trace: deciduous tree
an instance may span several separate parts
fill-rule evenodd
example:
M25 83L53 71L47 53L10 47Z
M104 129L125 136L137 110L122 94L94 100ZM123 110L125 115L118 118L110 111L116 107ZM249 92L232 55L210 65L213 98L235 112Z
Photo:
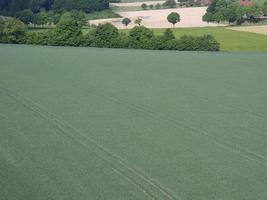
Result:
M180 22L180 15L178 13L174 12L170 13L167 17L168 23L169 21L172 25L173 23L173 28L177 22Z
M122 23L123 24L127 27L131 22L131 19L127 18L123 18Z

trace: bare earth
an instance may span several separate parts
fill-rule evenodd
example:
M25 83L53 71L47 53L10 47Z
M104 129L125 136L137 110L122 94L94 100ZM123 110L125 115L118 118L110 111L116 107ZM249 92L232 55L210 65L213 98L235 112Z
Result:
M142 20L142 25L149 28L169 28L173 26L167 21L167 16L172 12L177 12L179 13L181 17L181 21L175 25L177 26L175 27L201 27L214 26L218 26L218 24L214 23L207 23L202 21L202 16L205 14L207 7L194 7L190 8L176 8L172 9L152 10L139 11L125 12L118 12L123 18L126 17L131 19L132 23L126 28L131 28L137 25L133 23L137 18L141 18ZM126 27L121 23L122 19L122 18L116 18L114 19L113 19L90 20L89 23L97 25L109 22L116 26L117 28L121 29L125 29ZM222 26L222 24L219 25Z
M267 25L263 25L265 26L252 26L242 27L238 27L228 28L230 29L240 31L250 32L262 34L267 35Z

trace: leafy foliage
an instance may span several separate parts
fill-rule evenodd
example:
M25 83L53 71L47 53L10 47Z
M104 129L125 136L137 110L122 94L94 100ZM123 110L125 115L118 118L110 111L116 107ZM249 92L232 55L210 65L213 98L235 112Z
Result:
M73 10L81 10L85 12L99 11L104 10L109 8L109 0L1 0L0 3L0 12L5 15L13 15L16 13L26 9L26 10L30 10L35 13L37 13L41 11L42 10L52 10L56 12L70 11Z
M177 13L175 12L173 12L171 13L167 16L168 23L169 22L173 24L173 26L178 22L180 21L180 15Z
M126 26L127 26L131 23L131 19L127 18L123 18L122 23L123 24Z
M87 35L87 39L89 39L88 44L92 44L89 46L98 47L109 47L109 48L113 47L117 47L121 46L119 44L119 32L117 28L113 25L109 23L105 24L101 24L95 28L92 32Z
M142 3L141 6L142 9L146 10L148 7L148 5L146 3Z
M82 10L86 12L98 11L106 9L109 7L109 1L107 0L55 0L52 6L53 9L59 12L65 10L69 11L74 9L77 10Z
M167 0L163 3L163 7L168 8L175 8L177 4L175 0Z
M65 12L61 17L61 20L72 19L76 21L80 26L82 26L86 25L87 22L87 18L85 13L81 11L77 10L73 10L69 12Z
M52 38L51 43L52 45L61 46L79 46L81 42L82 36L81 27L78 23L78 22L71 18L66 18L68 19L62 19L58 24L54 31L52 32L53 40Z
M263 7L263 12L264 16L267 16L267 1L265 1Z
M145 27L141 26L137 26L132 29L131 30L129 34L129 48L144 49L153 49L153 42L155 41L155 37L152 30L149 29Z
M171 50L188 50L215 51L219 51L219 44L213 37L209 35L201 37L184 36L180 39L176 39L171 29L166 29L162 36L155 36L152 30L142 26L137 26L131 29L128 35L119 32L119 30L113 25L109 23L99 25L84 36L81 31L82 25L75 20L73 16L67 15L62 17L56 28L48 31L36 32L27 32L26 26L20 20L11 18L1 19L0 28L0 42L5 43L14 43L31 44L42 45L65 46L87 46L104 48L123 48L146 49Z
M136 24L140 26L142 22L142 18L138 17L134 22Z
M33 22L34 18L34 14L30 9L26 9L21 11L20 11L15 14L15 17L19 19L25 24L29 24Z
M27 28L24 24L24 23L17 19L11 18L0 18L0 42L3 43L19 43L24 36L25 36L27 29Z
M122 17L120 15L111 10L102 10L104 11L100 11L88 13L87 12L86 17L88 20L99 19L114 18Z
M177 47L178 50L185 51L185 50L190 51L219 51L220 47L219 43L210 35L206 35L198 37L188 36L182 36L179 41Z
M223 21L226 21L230 23L235 23L240 24L246 21L255 22L264 14L264 6L260 6L256 4L254 4L251 6L243 6L238 4L238 1L234 0L226 0L228 1L222 0L214 0L208 8L206 13L203 17L204 22L205 21L210 22L214 21L219 23Z
M155 6L155 9L160 9L161 8L161 4L159 3L158 2Z

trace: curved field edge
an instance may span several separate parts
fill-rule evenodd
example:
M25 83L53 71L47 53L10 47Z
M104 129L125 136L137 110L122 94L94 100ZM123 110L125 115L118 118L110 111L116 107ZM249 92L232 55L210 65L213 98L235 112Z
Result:
M184 52L83 48L48 47L14 45L0 45L1 65L0 63L1 93L0 103L1 111L1 121L4 132L0 141L2 162L1 169L1 194L10 196L9 200L19 196L39 195L44 199L50 196L59 199L69 194L71 199L82 199L86 197L102 199L143 199L154 198L138 189L137 184L141 184L145 189L159 198L161 189L154 190L148 182L135 175L140 172L159 188L163 188L165 192L178 199L236 199L266 199L267 194L265 189L266 181L266 123L267 118L266 107L266 53L232 53ZM126 163L130 169L117 162L85 138L93 139L97 144L115 154ZM115 171L106 163L94 157L87 149L88 146L114 165ZM62 129L85 145L85 148L66 139L58 129ZM18 130L19 134L11 134L10 129ZM20 100L19 105L10 95ZM23 183L28 186L28 190L23 190ZM12 184L18 179L20 184ZM121 177L116 171L125 175ZM46 119L41 120L40 115Z

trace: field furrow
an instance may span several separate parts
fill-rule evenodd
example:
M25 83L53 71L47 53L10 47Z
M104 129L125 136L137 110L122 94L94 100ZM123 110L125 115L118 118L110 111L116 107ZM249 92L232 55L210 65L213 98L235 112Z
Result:
M146 199L187 200L191 199L206 200L218 199L223 200L265 200L267 196L267 134L267 95L266 86L267 82L266 53L227 53L155 51L115 49L48 47L14 45L0 45L0 198L11 200L25 199L29 200L66 199L75 200L94 199L125 200Z

